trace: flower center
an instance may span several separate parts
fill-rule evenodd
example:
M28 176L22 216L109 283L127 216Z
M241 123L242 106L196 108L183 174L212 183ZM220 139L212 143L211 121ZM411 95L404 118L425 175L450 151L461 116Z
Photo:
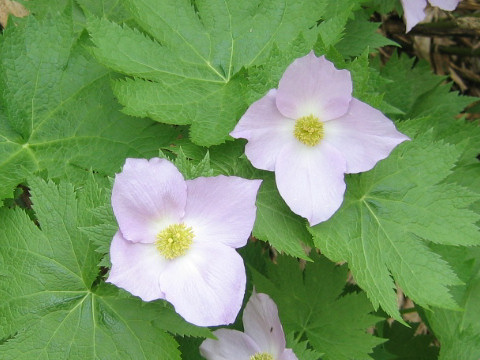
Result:
M251 356L249 360L274 360L273 356L271 354L267 353L256 353L255 355Z
M182 224L174 224L167 227L157 234L157 241L154 243L159 251L165 258L170 260L178 257L184 255L189 248L193 242L194 235L193 231L191 227L187 227L185 224L181 223Z
M314 146L318 144L322 140L324 136L324 126L322 122L318 118L313 115L309 115L297 119L295 124L294 133L295 137L301 142L306 145L310 146Z

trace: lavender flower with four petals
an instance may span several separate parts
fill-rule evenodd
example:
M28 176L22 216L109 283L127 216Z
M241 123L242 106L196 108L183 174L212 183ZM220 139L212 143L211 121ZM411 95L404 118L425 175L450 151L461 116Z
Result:
M427 0L402 0L401 1L404 11L404 15L406 23L406 32L408 32L417 24L422 21L425 17L425 13L424 11L427 5ZM428 0L428 1L432 6L436 6L444 10L451 11L455 10L460 0Z
M285 349L286 344L283 329L279 319L277 307L271 298L266 294L258 293L254 291L247 304L244 310L243 317L244 333L236 330L222 329L213 331L218 340L208 339L203 342L200 347L200 353L208 360L297 360L296 356L291 349Z
M255 201L261 180L248 180L237 177L218 176L206 178L202 177L186 181L174 165L165 159L154 158L148 161L144 159L127 159L122 172L116 175L112 193L112 205L119 227L111 243L110 254L112 266L107 282L112 283L147 301L165 299L174 305L176 311L189 322L201 326L214 326L232 323L240 310L245 290L246 275L242 258L234 249L245 245L253 226L256 212Z
M306 218L312 226L330 218L341 205L346 187L344 179L344 173L357 173L372 169L379 160L386 158L395 147L409 138L396 130L394 124L379 111L352 97L352 83L350 73L346 70L337 70L334 65L323 57L316 57L312 51L306 56L295 60L286 70L279 83L278 89L272 89L262 98L251 105L241 119L231 134L235 138L244 138L248 140L245 150L246 155L253 165L258 168L275 172L276 183L280 194L292 211Z

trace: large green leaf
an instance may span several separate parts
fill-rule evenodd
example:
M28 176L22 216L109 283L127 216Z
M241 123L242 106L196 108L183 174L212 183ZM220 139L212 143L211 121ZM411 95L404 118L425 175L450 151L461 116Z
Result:
M104 199L102 192L91 180L81 192L75 193L72 185L65 183L58 185L33 178L30 182L35 212L40 229L22 210L0 209L0 264L2 280L0 284L0 337L4 339L0 347L0 358L5 359L150 359L154 358L179 359L178 344L165 331L187 335L208 336L208 331L187 324L163 301L146 303L102 282L99 270L96 265L101 255L94 251L94 246L78 228L90 225L95 216L88 210L101 204L98 199Z
M76 38L72 29L72 20L60 14L55 20L36 21L32 16L20 26L11 28L2 36L0 44L0 114L0 199L10 196L14 187L35 171L46 170L51 177L65 177L75 180L86 177L90 168L105 174L111 174L118 170L126 157L146 157L155 155L158 148L168 143L177 131L145 119L134 119L120 113L110 89L110 72L95 62L83 46L83 41Z
M479 217L467 208L479 197L470 191L455 184L439 184L449 173L461 153L455 146L433 141L432 132L427 132L401 145L386 159L382 161L370 172L347 177L347 190L344 202L339 211L328 221L311 228L315 243L327 257L335 261L347 261L357 282L366 292L375 307L379 305L392 316L402 322L397 306L394 280L412 300L424 307L435 306L453 309L459 308L448 291L448 286L461 284L459 279L445 261L428 247L428 241L450 245L475 245L479 243L477 229L475 223ZM403 130L413 136L408 127L416 125L410 122L402 126Z
M174 124L191 124L190 136L193 142L208 146L223 143L246 108L245 88L246 80L240 69L260 64L269 54L274 43L281 49L289 48L291 42L302 32L313 43L316 32L316 21L320 19L325 5L325 1L301 2L291 0L207 1L171 0L158 2L153 0L125 0L125 5L131 12L136 21L151 38L136 30L116 25L105 20L91 19L89 28L93 41L96 46L95 53L99 61L117 71L135 77L115 82L114 90L126 113L139 116L148 116L157 121Z
M297 260L289 257L280 257L276 259L277 264L269 263L267 267L268 279L253 269L253 282L257 291L269 294L274 300L278 306L281 321L286 333L294 332L297 340L305 336L316 351L326 354L322 358L328 360L371 359L369 354L376 345L380 344L384 340L368 334L365 330L380 319L370 314L373 309L364 293L352 293L341 296L346 284L348 272L346 266L337 266L326 259L315 254L310 254L314 262L307 263L303 272Z
M480 247L468 248L437 247L437 249L452 265L460 276L465 285L459 287L455 289L455 296L457 300L462 307L464 311L456 311L434 308L430 311L425 311L426 317L431 328L441 343L440 354L439 359L444 360L454 359L459 360L478 360L480 357L480 314L479 310L480 306Z

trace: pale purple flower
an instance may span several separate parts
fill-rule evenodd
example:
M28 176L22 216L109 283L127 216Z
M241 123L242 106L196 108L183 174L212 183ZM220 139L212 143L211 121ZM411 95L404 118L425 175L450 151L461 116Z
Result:
M203 342L200 347L200 354L209 360L297 360L297 358L291 349L285 349L286 344L283 329L279 319L277 307L273 301L268 295L254 291L247 304L244 310L243 319L244 333L236 330L222 329L212 332L219 340L208 339Z
M232 323L240 310L245 290L246 275L243 260L234 249L245 245L253 226L256 212L255 199L261 180L248 180L237 177L202 177L186 181L174 165L165 159L154 158L148 161L144 159L127 159L122 172L116 175L112 193L112 206L120 229L113 238L110 250L112 267L107 281L147 301L165 299L172 303L178 313L188 321L199 326L212 326Z
M394 147L409 138L396 130L394 124L379 111L352 97L352 83L350 73L346 70L337 70L334 65L323 57L316 57L312 51L308 56L297 59L287 68L280 81L278 89L272 89L264 97L252 104L240 120L231 135L236 138L246 138L248 142L245 148L246 155L253 165L257 168L275 172L276 183L280 194L292 211L306 218L312 226L330 218L342 204L345 188L344 173L357 173L372 169L378 161L387 157Z
M404 10L404 15L406 22L406 32L408 32L417 24L422 21L425 17L425 13L424 11L427 6L427 0L401 0L402 5ZM433 6L436 6L444 10L451 11L455 10L460 0L428 0L428 3Z

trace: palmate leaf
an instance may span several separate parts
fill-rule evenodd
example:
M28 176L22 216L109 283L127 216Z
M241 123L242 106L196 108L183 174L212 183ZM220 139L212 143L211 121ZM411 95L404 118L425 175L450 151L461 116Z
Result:
M280 317L285 333L295 332L296 343L305 335L309 343L317 352L326 354L321 358L327 360L372 359L369 355L373 348L385 340L369 335L365 330L380 319L370 314L373 309L364 293L353 293L341 296L347 280L348 270L346 266L338 266L312 252L310 256L315 261L307 263L303 272L297 260L289 257L277 257L277 264L267 263L267 277L252 269L254 285L257 291L266 293L273 298L278 307Z
M125 0L124 4L131 12L135 20L151 38L138 31L103 20L91 19L89 27L93 42L96 46L95 53L99 61L117 71L135 77L114 82L114 90L126 113L139 116L148 116L157 121L174 124L191 124L190 133L191 140L200 145L208 146L223 143L246 108L245 89L246 80L240 69L261 63L268 55L274 43L281 49L285 49L301 32L313 42L316 32L316 21L321 17L326 1L302 2L291 0L208 1L172 0L165 1L145 0Z
M160 148L176 136L177 131L145 119L135 119L121 114L110 90L110 72L95 62L84 47L82 39L76 39L72 27L72 19L59 14L54 20L38 21L31 17L19 26L8 29L0 39L0 117L0 199L10 196L14 187L33 172L46 170L50 177L66 177L75 182L80 178L86 178L89 168L104 174L111 174L119 169L126 157L143 157L154 156Z
M345 36L336 45L337 50L345 57L354 56L359 56L364 52L366 47L369 47L371 51L380 47L388 45L397 45L395 42L381 35L376 31L381 23L369 22L369 16L363 9L354 13L355 18L350 20L346 25L345 32Z
M476 98L465 96L458 96L457 92L450 91L451 83L439 85L445 80L444 76L433 75L428 62L424 61L420 61L414 65L414 59L410 59L405 56L400 57L394 54L385 65L379 69L381 75L386 81L382 83L378 83L378 91L385 93L385 101L398 109L402 110L404 114L400 117L406 119L424 116L430 116L436 119L436 126L443 126L443 123L450 123L452 119L469 104L473 102Z
M93 215L87 209L100 206L98 199L102 197L101 191L92 182L76 194L72 185L65 183L58 185L33 178L30 182L34 207L41 230L20 210L0 209L0 264L2 280L0 287L0 336L3 340L0 346L0 358L16 360L26 359L150 359L154 358L171 359L180 359L176 341L164 331L167 327L170 332L182 334L208 336L209 332L186 323L164 302L145 303L102 282L96 265L101 255L94 251L94 246L77 227L90 225Z
M461 153L455 146L433 141L431 131L415 137L410 128L415 128L416 122L401 123L400 130L415 138L397 147L388 159L382 160L371 172L348 176L346 197L340 210L328 221L311 228L315 243L327 257L335 261L347 261L355 279L366 292L375 307L381 306L385 311L398 320L402 321L397 308L394 280L413 301L426 308L433 306L454 309L458 307L448 290L448 286L461 284L457 276L442 258L428 247L428 241L450 245L475 245L479 244L476 222L480 216L467 209L479 196L453 183L440 183L449 173Z

